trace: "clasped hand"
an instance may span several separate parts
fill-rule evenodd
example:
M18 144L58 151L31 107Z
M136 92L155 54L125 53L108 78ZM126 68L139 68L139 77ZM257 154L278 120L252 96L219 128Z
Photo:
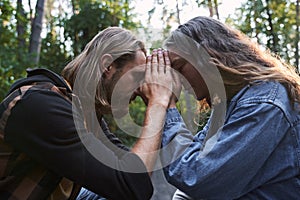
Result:
M146 65L145 78L143 85L140 87L140 91L146 99L148 105L154 104L158 104L166 108L176 106L176 102L181 90L181 83L179 79L179 75L171 67L171 63L169 59L168 51L163 50L159 49L157 50L155 49L150 56L147 57Z

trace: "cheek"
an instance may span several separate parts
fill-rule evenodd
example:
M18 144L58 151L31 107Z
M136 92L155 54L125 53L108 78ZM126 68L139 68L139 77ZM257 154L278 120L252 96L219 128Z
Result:
M192 66L190 71L189 69L189 73L186 75L191 78L189 78L191 82L194 82L199 84L199 82L203 80L202 76L201 75L198 71L198 70L193 67Z
M191 70L191 68L185 67L181 70L180 74L181 73L183 81L183 84L192 85L193 85L194 82L197 82L197 77L195 75L196 72Z
M118 97L118 98L122 99L132 95L132 94L137 87L138 89L138 84L133 75L129 73L125 74L119 79L114 81L116 82L114 86L114 91L113 91Z
M190 67L189 70L185 70L182 74L189 83L194 89L204 89L202 88L206 86L206 85L201 75L197 70L192 67L188 66Z

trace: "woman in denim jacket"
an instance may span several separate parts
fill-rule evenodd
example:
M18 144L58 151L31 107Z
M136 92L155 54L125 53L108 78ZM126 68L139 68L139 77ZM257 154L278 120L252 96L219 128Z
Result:
M165 46L169 51L172 68L180 72L183 86L199 100L205 99L212 110L211 115L205 127L194 136L188 129L176 107L175 97L171 99L167 113L162 142L161 158L167 180L185 194L176 193L173 199L300 199L300 116L299 112L300 92L300 80L298 75L288 66L268 52L263 51L257 44L239 32L230 28L216 20L205 17L197 17L178 27L166 41ZM180 91L180 86L176 89Z

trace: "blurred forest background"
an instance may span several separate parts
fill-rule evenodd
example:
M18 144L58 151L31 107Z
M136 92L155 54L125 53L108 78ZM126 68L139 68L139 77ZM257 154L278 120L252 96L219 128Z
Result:
M142 0L0 0L0 99L1 101L12 82L26 75L25 71L27 68L44 67L59 73L66 64L79 54L90 39L100 31L109 26L120 26L131 30L137 35L144 39L149 50L159 47L173 28L184 22L181 14L191 3L206 11L208 16L219 19L222 12L219 8L224 2L220 0L174 0L170 4L163 0L152 0L152 6L146 11L147 20L142 22L137 14L136 1ZM224 21L240 30L262 45L281 57L287 62L294 66L296 71L299 71L299 0L250 0L243 3L232 13L226 17ZM139 98L130 105L130 114L137 124L142 124L145 107ZM135 139L121 132L115 124L110 124L112 131L117 133L129 146ZM154 32L150 23L154 16L160 20L159 32ZM185 105L181 106L183 113L187 107L193 109L192 105L184 99ZM188 118L188 123L194 120ZM159 12L157 8L161 8Z

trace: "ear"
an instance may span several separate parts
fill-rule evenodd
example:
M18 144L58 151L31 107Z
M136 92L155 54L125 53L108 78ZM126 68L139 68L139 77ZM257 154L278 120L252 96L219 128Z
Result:
M101 70L104 74L109 73L110 70L113 62L113 59L111 55L109 54L106 54L102 55L100 62L101 62Z

